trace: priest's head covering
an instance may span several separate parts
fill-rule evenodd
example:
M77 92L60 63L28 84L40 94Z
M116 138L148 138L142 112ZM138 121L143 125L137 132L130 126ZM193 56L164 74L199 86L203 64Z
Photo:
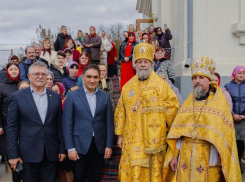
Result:
M210 79L211 81L211 71L216 65L213 59L209 57L201 56L203 57L199 57L192 60L191 69L192 77L195 76L204 76Z
M134 52L134 61L136 64L137 60L142 59L146 59L152 62L153 64L155 50L153 46L151 44L147 43L139 43L141 44L137 44L134 49L133 54Z

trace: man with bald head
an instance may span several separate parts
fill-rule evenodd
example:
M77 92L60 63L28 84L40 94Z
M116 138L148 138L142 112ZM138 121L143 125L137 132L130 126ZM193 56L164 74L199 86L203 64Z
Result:
M137 74L123 86L120 99L115 112L115 134L118 135L118 145L122 150L122 156L120 162L120 166L119 177L120 181L131 181L136 182L149 181L162 182L162 168L166 150L166 133L170 128L173 120L178 110L179 106L177 97L169 86L167 82L163 81L152 69L154 52L154 48L151 44L145 43L140 43L134 47L134 55Z
M35 48L33 46L29 46L25 49L25 53L27 57L26 58L26 59L22 61L19 65L19 66L21 73L20 78L23 80L29 81L28 77L27 76L28 70L31 65L36 61L36 55Z

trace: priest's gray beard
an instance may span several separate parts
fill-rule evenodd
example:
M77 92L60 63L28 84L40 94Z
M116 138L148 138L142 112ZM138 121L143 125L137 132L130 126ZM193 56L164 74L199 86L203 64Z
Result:
M193 92L194 96L196 99L201 99L199 98L205 97L207 92L202 88L198 87L195 87Z
M142 80L148 79L152 70L152 68L149 68L149 70L145 69L141 70L137 68L136 67L137 74L139 79Z

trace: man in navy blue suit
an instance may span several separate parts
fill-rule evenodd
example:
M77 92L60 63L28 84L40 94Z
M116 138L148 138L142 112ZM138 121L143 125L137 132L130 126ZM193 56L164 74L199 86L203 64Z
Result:
M55 182L55 170L57 161L63 161L66 156L63 141L61 125L62 117L61 99L59 95L45 88L45 86L47 79L47 66L41 62L35 62L30 66L28 76L30 83L30 87L26 89L16 92L11 95L7 118L7 140L8 156L11 167L15 171L18 162L23 164L22 178L24 182Z
M100 182L102 172L104 165L104 159L108 159L111 157L113 145L114 127L114 118L111 104L109 94L102 91L97 88L100 77L100 71L98 65L90 65L84 68L82 76L83 84L80 89L68 93L65 103L62 122L65 147L68 151L68 158L73 161L73 166L74 182L84 182L86 178L86 172L89 172L89 182Z

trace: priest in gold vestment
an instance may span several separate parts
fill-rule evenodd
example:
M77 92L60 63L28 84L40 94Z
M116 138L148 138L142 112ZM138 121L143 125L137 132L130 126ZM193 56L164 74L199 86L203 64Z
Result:
M122 147L122 153L119 170L119 180L122 182L162 182L162 170L166 149L166 131L169 130L176 115L179 107L177 96L175 94L169 86L168 83L163 80L152 70L152 66L154 53L154 47L147 43L140 43L134 49L134 59L136 66L137 74L123 87L120 99L115 112L115 134L118 135L118 143L119 147Z
M193 60L191 66L193 87L193 91L181 107L174 121L167 137L168 149L164 162L163 179L164 182L217 182L221 181L232 182L242 182L238 157L237 152L234 125L229 106L220 88L215 85L211 85L211 71L215 61L208 57L201 57Z

